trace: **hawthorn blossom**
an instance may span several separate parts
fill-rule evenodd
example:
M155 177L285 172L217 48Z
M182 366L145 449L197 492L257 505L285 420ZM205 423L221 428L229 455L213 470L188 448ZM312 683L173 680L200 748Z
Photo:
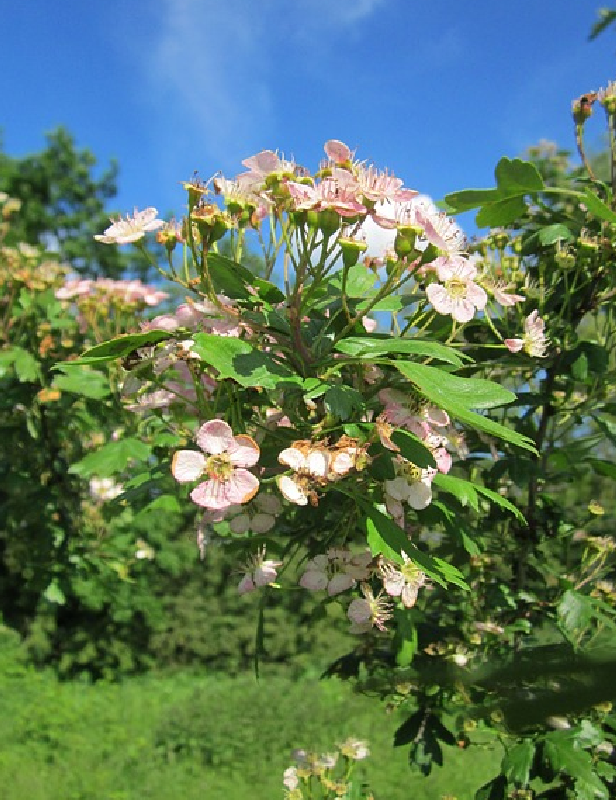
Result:
M504 342L510 352L516 353L523 349L529 355L535 357L545 357L548 344L548 340L545 334L545 323L543 319L538 316L538 310L534 310L525 320L524 325L524 336L520 339L505 339Z
M368 584L362 583L361 588L364 598L356 598L351 602L346 614L352 623L350 633L355 634L367 633L373 626L382 631L385 630L385 623L392 617L391 604L381 593L375 597L373 592Z
M340 745L339 745L342 755L352 760L356 761L365 759L370 755L370 751L366 742L356 739L350 738Z
M454 320L460 323L465 323L472 319L476 310L483 310L487 302L487 293L473 280L477 275L476 258L466 258L460 255L456 255L449 257L438 257L430 266L436 269L439 279L442 283L433 283L427 286L426 292L428 299L436 311L441 314L450 314Z
M282 512L283 508L279 499L273 495L261 492L255 498L247 507L234 506L227 508L227 517L229 517L229 528L235 535L241 535L250 532L257 534L263 534L271 530L274 526L278 515Z
M172 463L172 473L179 483L196 481L203 475L207 475L207 479L192 490L190 497L196 504L212 510L224 509L229 506L248 502L258 491L260 481L245 467L252 467L257 463L261 450L251 437L242 434L234 436L229 425L222 420L214 419L201 426L196 435L197 444L205 453L189 450L175 452Z
M332 209L343 217L353 217L366 214L366 208L357 198L357 188L352 175L344 170L339 170L346 177L326 178L315 185L306 184L287 181L286 186L294 202L295 210L307 210L322 211L326 209Z
M163 220L157 218L157 209L150 207L139 212L136 208L132 217L128 216L124 219L118 217L117 219L111 218L112 225L105 230L104 234L94 236L95 240L108 244L123 244L135 242L143 237L146 232L151 232L163 226Z
M509 293L506 291L509 287L503 283L497 283L492 288L494 297L497 302L504 307L511 307L520 302L524 301L525 297L521 295Z
M384 482L386 505L390 499L398 503L405 503L415 510L420 510L427 507L432 502L432 490L431 485L434 478L437 473L437 469L423 469L398 455L395 465L397 476L393 479Z
M302 587L312 591L327 590L329 596L333 596L352 588L358 580L366 580L370 573L368 566L373 558L370 552L353 555L349 550L330 549L327 554L320 554L309 560L306 565L306 569L299 582Z
M269 559L265 560L266 550L265 545L256 555L250 558L244 569L244 576L238 586L238 594L244 594L253 591L254 589L273 584L277 576L277 567L281 566L282 562L276 561Z
M381 560L379 571L382 578L385 592L392 597L399 597L406 608L410 608L416 604L419 588L426 583L426 575L402 550L401 555L403 561L402 565L386 559Z

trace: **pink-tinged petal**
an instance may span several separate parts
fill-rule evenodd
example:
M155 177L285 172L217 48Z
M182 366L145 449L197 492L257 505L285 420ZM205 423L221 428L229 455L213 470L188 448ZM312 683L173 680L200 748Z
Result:
M321 450L314 450L309 452L307 458L306 457L307 468L311 475L318 477L327 477L329 466L329 455L327 451Z
M426 416L429 422L434 425L439 426L445 426L450 423L450 419L446 411L439 409L435 407L428 407L426 410Z
M371 333L375 331L378 325L377 320L367 317L362 317L362 323L364 327L367 332Z
M401 594L401 599L403 604L406 608L410 608L414 606L418 597L419 585L415 584L406 583L402 589Z
M405 579L402 573L396 570L388 571L383 578L383 585L387 594L396 597L400 596L404 588L405 583Z
M292 477L283 475L278 477L277 480L278 487L283 496L292 503L302 506L308 505L308 496L304 490Z
M525 342L521 339L505 339L504 343L508 349L512 353L516 353L522 350Z
M469 321L473 318L475 311L475 306L469 299L457 299L453 301L452 306L451 315L453 319L460 323L464 323Z
M447 474L450 470L452 466L452 456L443 446L434 451L433 454L438 470L443 474Z
M197 451L191 451L185 450L176 452L173 457L171 470L174 477L180 483L195 481L201 477L206 461L204 455Z
M474 282L469 282L467 285L467 297L479 310L483 310L487 302L488 297L484 289Z
M196 439L197 443L202 450L213 455L218 455L226 451L235 444L231 427L225 422L221 420L215 419L207 422L200 427L196 435Z
M405 478L401 476L399 476L392 480L385 481L384 486L386 494L390 497L400 502L406 502L409 492L409 485Z
M324 571L320 571L308 569L302 576L299 583L302 587L311 591L321 591L326 589L328 585L328 579L327 575Z
M279 455L278 460L280 463L290 467L294 470L298 471L306 467L306 459L302 452L294 447L284 449Z
M451 314L453 310L453 302L445 287L440 284L433 283L429 285L426 290L426 294L435 311L441 314Z
M338 164L351 160L351 152L348 146L339 140L332 139L327 141L324 146L324 150L329 159Z
M258 172L264 174L275 171L278 165L279 161L277 154L269 150L264 150L257 154L242 161L242 165L246 167L253 172Z
M245 513L241 513L230 520L229 525L230 530L235 534L240 535L248 532L251 528L251 520L249 515Z
M254 575L255 586L260 587L271 584L276 580L277 574L276 567L281 565L281 562L276 562L268 559L256 567Z
M255 500L255 503L262 513L275 516L282 512L282 505L279 499L274 494L268 494L261 492Z
M234 438L234 443L228 449L231 462L235 467L253 467L257 462L260 455L260 449L256 442L249 436L241 434Z
M354 578L349 574L345 572L340 572L333 577L329 582L327 588L329 596L334 596L351 588L354 586L355 582Z
M494 293L494 297L498 303L506 307L510 307L516 304L516 303L524 301L525 297L521 295L507 293L501 289L495 287L493 291Z
M241 595L253 591L256 587L251 575L247 573L242 579L238 585L238 593Z
M229 504L242 504L247 502L252 499L259 489L259 481L254 475L245 469L240 468L234 470L228 480L224 483L225 495Z
M370 604L367 600L360 598L355 598L350 604L347 613L348 618L356 625L364 625L371 622L372 612Z
M200 506L214 510L221 510L229 507L233 502L228 499L227 494L225 490L226 484L218 480L210 479L200 484L192 490L190 496L193 502Z
M276 521L276 517L272 515L263 513L258 513L252 518L251 527L252 531L257 534L262 534L271 530L274 526Z
M418 510L426 508L432 502L432 495L431 482L426 479L410 484L407 498L407 502L413 509Z
M352 455L346 452L341 452L334 455L332 459L332 471L338 475L344 475L352 469L354 465L354 459Z

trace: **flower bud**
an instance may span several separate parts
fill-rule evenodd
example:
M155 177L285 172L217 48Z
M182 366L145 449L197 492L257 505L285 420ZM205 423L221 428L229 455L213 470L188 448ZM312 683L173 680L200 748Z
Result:
M360 255L367 250L367 243L362 241L347 237L341 237L337 240L342 253L343 263L346 268L349 268L353 266L358 262Z

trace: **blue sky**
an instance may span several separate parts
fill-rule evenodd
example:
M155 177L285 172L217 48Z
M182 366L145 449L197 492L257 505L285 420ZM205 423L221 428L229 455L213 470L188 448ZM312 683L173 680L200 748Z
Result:
M190 178L196 169L204 180L220 169L230 178L242 169L240 160L264 148L278 149L314 170L326 139L339 138L357 150L357 156L393 170L409 186L438 199L451 190L493 185L493 169L501 155L516 156L543 137L574 150L570 100L615 78L616 37L610 30L591 43L586 41L599 5L585 0L519 0L515 2L435 0L129 0L61 0L26 0L2 4L3 68L0 73L4 151L17 156L42 149L46 132L61 124L71 131L80 147L90 147L102 165L115 156L120 164L119 195L110 210L123 211L152 204L162 213L182 213L185 199L178 182ZM594 120L598 138L602 120Z

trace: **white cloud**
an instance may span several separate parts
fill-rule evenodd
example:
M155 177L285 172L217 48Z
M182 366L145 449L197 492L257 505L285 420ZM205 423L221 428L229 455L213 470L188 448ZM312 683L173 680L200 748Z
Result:
M186 141L194 140L195 127L203 141L203 152L197 155L231 173L237 172L239 159L257 151L276 139L278 118L282 119L284 98L278 99L280 70L291 72L306 68L307 58L316 38L321 53L324 45L355 29L388 0L291 0L165 0L152 47L144 55L146 72L155 92L157 105L169 108L176 128L192 127L193 133Z

